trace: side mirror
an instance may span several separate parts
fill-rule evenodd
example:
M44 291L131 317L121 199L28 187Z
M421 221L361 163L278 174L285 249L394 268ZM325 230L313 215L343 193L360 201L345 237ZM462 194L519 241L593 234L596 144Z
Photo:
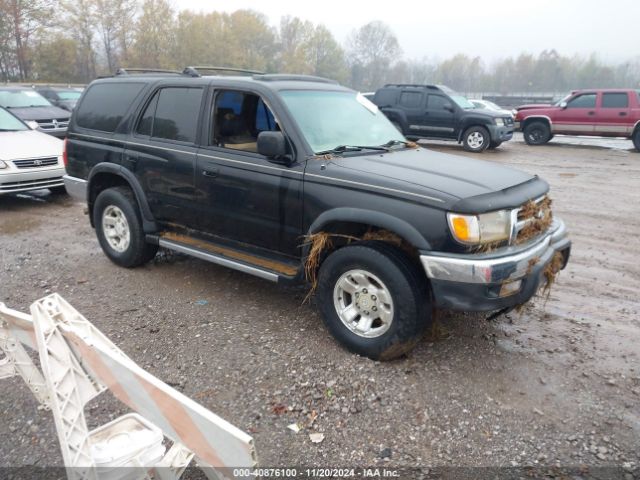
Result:
M451 112L449 113L454 113L454 109L452 104L445 104L443 108L444 108L444 110Z
M280 161L282 163L288 163L289 158L285 158L287 154L286 143L283 133L279 131L264 131L259 133L257 140L257 147L258 153L272 160Z
M568 105L569 104L565 101L564 101L560 103L560 107L563 109L566 109Z

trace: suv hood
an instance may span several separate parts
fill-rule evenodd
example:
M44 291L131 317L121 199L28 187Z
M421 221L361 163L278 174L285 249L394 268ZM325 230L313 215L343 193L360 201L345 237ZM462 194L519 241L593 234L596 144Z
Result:
M50 157L58 157L62 155L63 147L63 141L47 134L31 130L22 131L0 132L0 144L3 146L0 150L0 161L13 160L29 158Z
M9 109L10 112L23 120L37 120L64 119L70 118L70 112L54 106L43 106L41 107L35 107L13 108Z
M527 105L523 105L516 107L517 112L518 111L524 110L539 109L544 109L553 107L555 105L549 104L525 104Z
M491 162L437 152L421 148L409 149L380 154L349 156L332 160L327 167L327 173L352 181L378 185L384 188L416 195L424 195L442 200L446 208L458 207L457 211L464 213L471 210L475 213L503 208L515 208L530 199L544 194L548 189L548 185L536 176ZM469 201L474 198L482 201Z

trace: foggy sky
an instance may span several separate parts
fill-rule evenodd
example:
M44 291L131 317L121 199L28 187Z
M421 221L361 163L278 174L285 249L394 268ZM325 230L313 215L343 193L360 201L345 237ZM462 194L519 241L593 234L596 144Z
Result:
M352 30L373 20L382 20L390 26L398 38L406 58L418 59L423 58L443 59L457 53L481 56L485 62L525 52L536 54L545 49L555 48L559 53L567 55L597 53L602 61L615 63L640 55L640 29L637 24L640 13L640 0L484 0L437 0L399 0L382 2L337 0L234 0L227 2L188 0L172 0L175 8L199 11L222 11L231 12L245 7L264 13L269 19L270 24L276 26L282 16L289 15L324 24L332 31L338 41L343 42Z

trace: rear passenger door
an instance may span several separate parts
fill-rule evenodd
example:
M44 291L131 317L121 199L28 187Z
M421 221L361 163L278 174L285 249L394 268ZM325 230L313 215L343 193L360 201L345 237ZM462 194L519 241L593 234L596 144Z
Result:
M595 132L601 135L628 136L631 134L634 124L630 115L629 93L625 92L601 92L599 100L599 107L597 111L597 122L595 126Z
M214 88L211 93L211 99L207 107L208 125L197 160L196 186L201 194L199 198L199 215L200 229L207 233L259 247L293 257L301 255L299 249L302 220L302 191L303 167L300 163L287 166L273 162L257 153L257 136L262 131L284 130L278 118L274 116L267 100L258 93L247 90L228 88Z
M135 173L146 194L150 208L156 220L160 222L177 224L195 229L197 216L193 206L197 196L194 183L194 177L196 161L198 124L204 91L204 87L170 86L162 86L151 93L139 115L131 137L124 154L123 165Z

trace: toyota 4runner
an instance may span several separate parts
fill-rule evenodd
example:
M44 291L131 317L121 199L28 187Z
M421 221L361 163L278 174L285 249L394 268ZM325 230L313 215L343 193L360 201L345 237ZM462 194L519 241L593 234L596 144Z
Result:
M506 311L528 301L548 278L566 265L570 247L563 222L551 214L547 183L536 176L492 163L433 152L407 141L375 105L362 96L327 79L305 76L262 74L247 76L202 76L192 67L181 73L126 73L94 81L84 92L72 117L64 154L68 174L65 179L68 192L87 201L91 222L104 253L119 266L134 267L151 260L160 246L276 282L308 282L315 291L318 306L329 331L350 350L376 359L395 358L411 349L432 320L432 310L439 308L472 311Z

